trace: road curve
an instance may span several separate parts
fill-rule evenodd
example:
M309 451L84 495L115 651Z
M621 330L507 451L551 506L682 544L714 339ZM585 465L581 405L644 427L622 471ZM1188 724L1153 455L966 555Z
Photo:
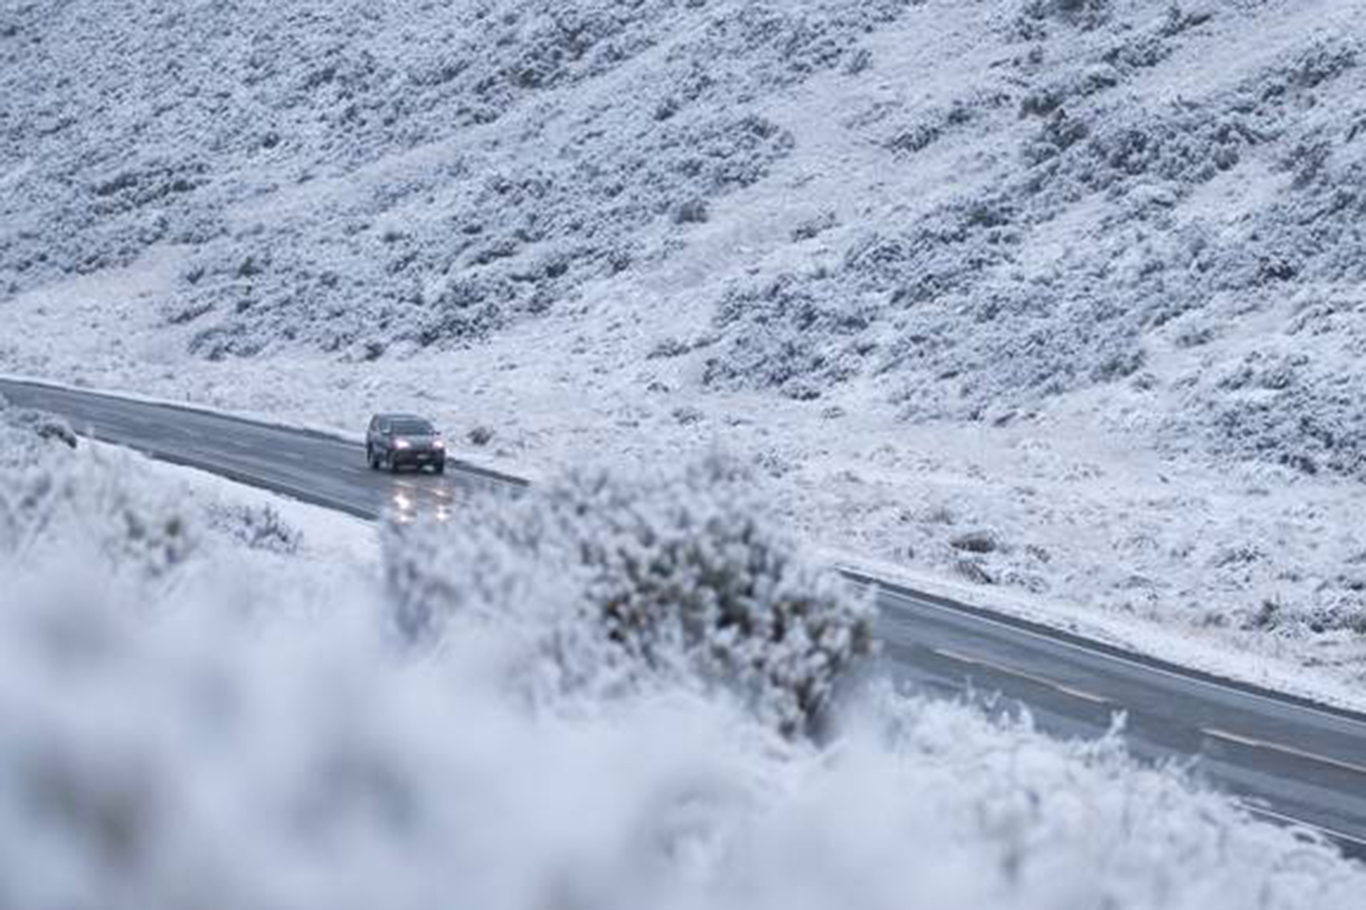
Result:
M901 684L948 695L999 693L1005 704L1026 705L1039 728L1058 735L1094 737L1107 731L1117 713L1124 713L1126 743L1140 758L1193 760L1193 773L1241 800L1254 812L1279 822L1298 825L1337 842L1348 855L1366 859L1366 716L1222 679L1044 627L847 571L854 583L874 588L880 611L879 629L889 670ZM477 489L515 491L527 485L520 479L451 459L445 476L378 473L367 468L361 444L323 433L268 424L179 405L137 401L102 393L0 378L0 395L16 405L44 410L66 419L78 433L367 519L384 513L454 515Z

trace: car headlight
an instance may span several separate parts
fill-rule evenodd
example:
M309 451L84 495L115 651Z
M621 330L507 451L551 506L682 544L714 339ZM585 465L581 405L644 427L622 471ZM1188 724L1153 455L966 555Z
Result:
M411 443L406 440L400 439L395 441L393 446L397 449L406 449L411 447Z
M445 444L443 440L438 439L433 441L432 446L436 449L445 449Z

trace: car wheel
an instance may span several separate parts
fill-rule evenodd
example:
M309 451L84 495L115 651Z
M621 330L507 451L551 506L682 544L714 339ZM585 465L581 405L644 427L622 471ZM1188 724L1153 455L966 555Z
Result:
M443 475L445 472L445 462L440 462L435 464L433 468L435 474L439 475Z
M378 468L378 463L372 446L367 445L366 450L366 459L368 466L372 471Z

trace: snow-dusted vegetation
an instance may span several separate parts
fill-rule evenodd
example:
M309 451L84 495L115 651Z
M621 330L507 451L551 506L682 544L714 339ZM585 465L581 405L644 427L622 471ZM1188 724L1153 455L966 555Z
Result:
M5 417L0 502L28 530L0 541L0 803L0 905L10 908L328 907L629 908L840 908L1220 910L1357 907L1366 879L1325 847L1259 822L1172 772L1136 766L1115 736L1093 743L1058 743L1033 733L1026 722L990 721L971 708L903 699L877 687L863 693L824 740L782 738L743 690L691 685L686 672L661 673L652 686L562 689L556 699L530 699L508 674L545 672L526 646L550 638L558 617L517 598L626 597L642 608L699 564L663 556L685 536L702 562L744 581L681 587L681 601L710 590L720 604L743 588L774 611L788 583L820 576L748 502L692 500L700 476L730 472L716 464L635 480L571 477L538 495L562 500L538 528L520 511L483 536L452 530L431 551L390 550L363 580L330 562L291 556L291 573L264 587L249 581L279 564L280 552L222 526L232 514L244 528L279 525L279 518L152 484L147 464L69 448ZM616 556L562 557L592 570L564 597L528 564L588 539L576 525L620 532ZM392 626L418 603L445 608L438 647L414 648ZM190 541L177 558L148 560L147 529L175 522ZM711 641L747 659L790 654L782 641ZM859 611L831 587L808 611L844 623ZM674 567L648 579L626 567L631 553ZM587 635L559 636L560 647L602 657ZM81 522L62 518L72 501L81 502ZM640 538L645 525L659 531L655 545ZM66 492L35 498L35 487Z
M448 624L463 612L506 624L521 620L535 643L532 660L552 672L537 684L554 692L584 690L604 694L661 682L674 686L691 681L738 691L761 719L787 736L818 733L832 706L837 683L872 653L873 606L854 596L832 571L819 572L793 541L765 526L762 501L749 472L714 457L683 471L622 480L604 472L572 474L510 504L496 500L483 512L449 524L393 525L386 539L386 572L397 630L411 645L426 646L443 641Z
M1149 646L1144 626L1258 658L1237 671L1261 679L1269 657L1321 668L1358 693L1366 659L1366 538L1357 529L1366 501L1366 233L1366 5L1359 0L896 0L479 2L126 4L120 15L87 1L11 4L0 15L0 368L356 428L371 412L413 402L514 471L604 458L665 464L722 444L775 479L782 518L805 537L904 569L963 581L1000 602ZM985 532L991 547L954 543Z
M867 371L895 376L904 416L1004 423L1024 418L1066 392L1095 385L1124 384L1159 412L1153 418L1170 437L1286 465L1309 474L1325 471L1366 480L1366 375L1360 367L1360 286L1366 278L1366 133L1358 61L1363 34L1308 32L1246 74L1210 73L1177 96L1150 94L1149 73L1220 15L1212 8L1187 13L1178 5L1078 4L1088 15L1064 14L1048 4L1030 4L1014 23L1018 39L990 87L966 84L932 126L896 111L878 111L891 150L905 157L948 137L999 129L1002 113L1019 121L991 152L1008 160L976 185L890 223L866 226L835 268L795 271L731 293L717 315L722 351L707 363L709 381L768 385L800 398ZM1249 182L1262 183L1256 198L1218 206L1209 197L1220 192L1248 193ZM1258 325L1252 344L1234 351L1219 342ZM1173 394L1181 407L1167 414L1163 393Z
M11 293L62 277L127 265L154 245L191 246L164 314L167 322L196 326L190 349L210 359L302 344L378 358L393 342L422 347L476 339L523 315L548 310L588 281L664 255L690 223L706 220L707 200L757 183L793 147L790 134L755 111L752 98L845 63L864 30L898 16L908 0L830 0L793 9L735 4L721 11L678 0L568 5L539 2L409 3L304 6L255 3L180 7L141 2L112 20L96 6L25 5L7 15L3 86L9 107L0 154L24 173L10 173L0 250L0 279ZM585 92L571 112L557 97ZM646 239L642 230L676 224ZM630 84L629 104L616 92Z
M150 483L131 481L106 462L77 454L68 428L44 415L7 408L0 398L0 505L0 562L20 565L32 561L60 562L67 546L86 556L99 555L101 568L109 572L130 572L153 579L164 576L188 560L201 544L172 493L156 491Z

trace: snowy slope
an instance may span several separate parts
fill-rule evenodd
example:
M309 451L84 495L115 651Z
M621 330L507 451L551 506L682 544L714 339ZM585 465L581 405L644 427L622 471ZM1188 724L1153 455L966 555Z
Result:
M209 357L248 355L287 341L375 355L394 340L421 346L482 336L519 316L553 307L586 281L668 253L669 236L639 237L653 225L704 218L707 199L755 184L791 147L791 138L750 100L842 63L863 30L893 19L907 3L815 3L799 11L735 4L718 13L702 4L653 1L564 8L558 3L281 5L271 4L136 5L111 23L97 5L35 5L10 15L5 169L13 186L5 211L4 275L14 290L129 263L154 245L192 246L164 315L170 323L197 323L191 347Z
M1366 210L1366 4L1349 0L1231 0L1217 4L1119 0L536 3L142 5L117 18L92 3L34 3L0 13L0 311L0 367L356 427L370 409L405 404L430 410L457 431L491 428L494 452L536 467L586 459L666 461L720 444L756 459L784 483L783 512L810 537L905 566L1031 595L1032 610L1162 624L1230 649L1328 667L1339 681L1359 680L1366 655L1366 537L1357 530L1366 499L1366 338L1362 217ZM975 530L996 535L990 553L954 545Z

